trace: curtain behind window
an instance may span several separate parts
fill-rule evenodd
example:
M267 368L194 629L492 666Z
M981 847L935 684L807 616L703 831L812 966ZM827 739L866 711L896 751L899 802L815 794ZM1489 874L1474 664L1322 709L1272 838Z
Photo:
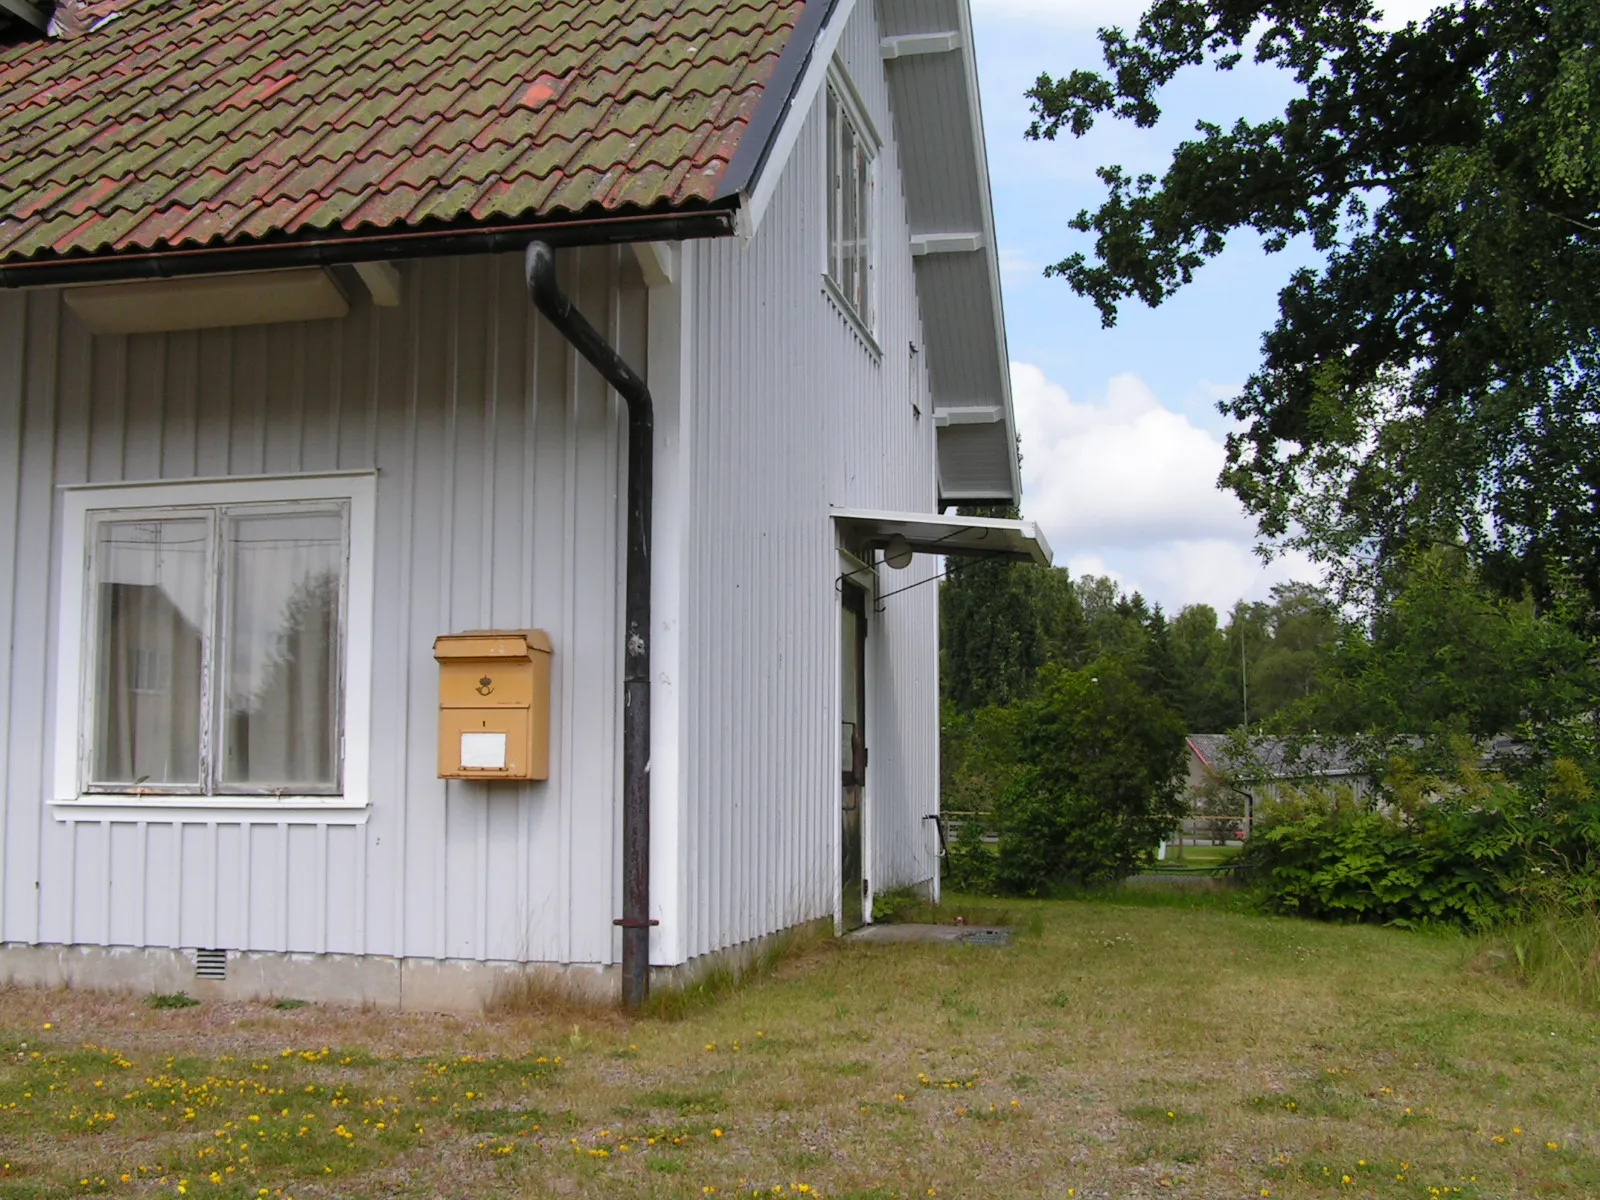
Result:
M200 711L203 677L203 631L206 626L206 561L210 543L210 525L204 518L101 523L96 536L97 600L95 752L91 770L94 782L148 785L198 785L200 781Z
M339 625L344 554L344 523L341 509L326 511L229 516L223 531L227 617L221 784L237 788L330 789L339 784Z

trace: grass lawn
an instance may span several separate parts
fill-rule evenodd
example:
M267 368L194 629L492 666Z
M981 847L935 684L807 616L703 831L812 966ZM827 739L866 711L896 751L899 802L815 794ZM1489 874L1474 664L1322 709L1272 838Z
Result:
M669 1022L571 1008L471 1020L265 1004L156 1009L138 998L0 989L0 1196L375 1197L818 1195L829 1197L1585 1197L1600 1195L1600 1029L1593 1015L1556 1007L1473 967L1464 942L1384 930L1323 926L1235 913L1226 898L1178 903L1076 901L1014 906L1011 917L1031 930L1010 948L819 943L800 950L768 977Z
M1156 864L1157 869L1181 866L1194 867L1209 867L1222 865L1234 860L1242 848L1242 843L1234 842L1221 845L1190 845L1184 846L1168 845L1166 858Z

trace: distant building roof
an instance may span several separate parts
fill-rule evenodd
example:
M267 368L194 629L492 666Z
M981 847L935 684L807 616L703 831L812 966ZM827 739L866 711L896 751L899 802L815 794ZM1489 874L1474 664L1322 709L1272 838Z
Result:
M1231 734L1188 734L1187 740L1192 753L1205 765L1216 771L1235 774L1245 778L1265 778L1287 779L1344 776L1361 773L1365 767L1350 754L1347 747L1335 743L1260 737L1250 739L1248 758L1234 754Z

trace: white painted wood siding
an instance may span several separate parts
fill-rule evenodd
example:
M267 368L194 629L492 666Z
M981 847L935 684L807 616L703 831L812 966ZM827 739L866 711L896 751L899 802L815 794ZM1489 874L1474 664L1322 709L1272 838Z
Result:
M877 353L825 293L826 228L825 115L820 102L810 111L770 206L752 241L694 244L689 381L693 409L686 438L690 494L684 593L682 826L673 832L685 921L681 936L664 926L659 954L683 959L835 912L838 901L839 771L838 752L839 566L829 506L928 511L935 506L934 432L896 143L872 4L856 4L838 54L884 143L878 161ZM937 586L930 584L888 599L869 625L867 874L875 889L924 881L936 870L936 831L921 817L937 809ZM886 591L933 575L935 564L921 559L904 572L881 571Z
M53 291L0 294L0 566L0 750L0 941L367 954L466 960L613 961L617 901L618 641L623 443L617 400L528 304L518 256L406 263L403 307L376 310L354 284L355 309L345 321L153 336L92 338ZM204 812L153 821L131 811L113 821L58 822L47 805L61 484L306 472L374 468L378 473L371 808L366 824L220 820ZM435 635L473 627L544 627L555 641L551 783L520 787L439 781L436 776L437 669L430 650ZM645 292L629 259L610 249L562 254L563 280L586 313L638 362L645 351Z

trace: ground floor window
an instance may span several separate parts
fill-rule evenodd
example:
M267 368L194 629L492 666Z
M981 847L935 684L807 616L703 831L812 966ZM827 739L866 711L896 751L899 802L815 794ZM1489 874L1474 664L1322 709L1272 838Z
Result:
M58 795L128 794L182 797L341 796L349 793L352 700L367 687L364 641L370 623L372 491L370 475L149 485L68 490L63 562L82 569L63 571L62 696L57 719L75 743L57 761L70 755L71 780L58 780Z

